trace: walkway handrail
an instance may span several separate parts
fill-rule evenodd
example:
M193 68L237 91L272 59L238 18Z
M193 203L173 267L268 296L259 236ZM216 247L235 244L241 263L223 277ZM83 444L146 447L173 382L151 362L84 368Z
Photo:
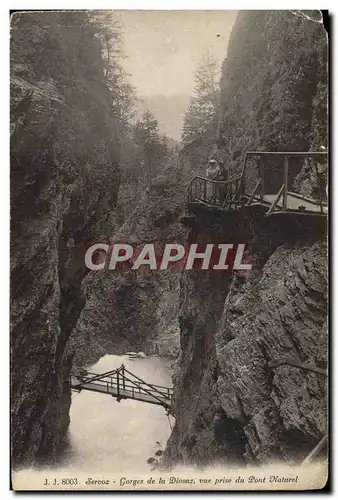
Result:
M223 184L223 185L232 183L233 182L240 180L242 177L241 175L234 177L225 181L221 180L216 180L205 177L198 175L196 175L191 181L189 185L189 187L191 186L194 181L194 180L198 179L212 183L217 184Z
M117 372L120 368L101 374L94 374L94 376L90 378L86 378L84 381L83 378L79 379L83 382L81 383L90 383L98 379L100 379L106 377L111 376ZM80 377L75 377L78 378ZM81 385L80 383L79 385Z
M120 376L117 383L117 378L111 378L110 380L104 379L106 380L97 380L93 382L88 382L89 384L104 387L108 386L113 388L122 387L123 390L134 391L141 393L146 393L150 395L159 394L164 398L169 400L171 396L171 389L168 388L167 394L160 393L154 389L147 389L147 384L143 385L137 382L132 381L128 377L124 377ZM86 380L83 384L77 384L78 389L82 387L82 386L87 384Z
M188 187L188 198L191 202L194 199L202 201L208 203L212 205L220 206L224 206L226 202L232 203L238 199L241 193L242 182L243 176L241 175L232 178L227 180L220 180L207 178L200 175L196 175L191 181ZM216 200L217 196L215 188L217 186L222 186L226 191L227 195L224 200ZM213 186L213 195L207 200L207 186L208 184ZM197 185L202 186L203 194L199 193L197 195L193 192L194 186L196 190Z
M307 370L326 376L328 376L327 370L324 369L313 365L312 364L299 362L297 360L287 359L278 360L272 359L268 364L270 367L275 368L284 365L289 365L298 368Z
M130 398L135 400L135 394L146 395L150 396L155 401L159 404L169 409L172 395L173 389L168 387L154 385L148 383L125 368L123 364L118 368L111 371L99 374L89 374L93 376L82 379L81 378L79 383L74 384L74 389L85 389L91 386L106 387L106 392L109 393L109 388L117 390L117 399L128 398L128 393L130 393ZM121 393L121 389L125 393ZM131 376L126 376L126 373Z
M167 397L167 395L158 390L155 386L144 381L140 378L138 377L134 374L130 372L125 368L124 367L124 371L131 375L142 383L145 384L150 387L157 392L161 394L165 397Z
M160 389L162 389L165 391L173 392L173 388L170 388L165 386L154 384L149 384L146 382L144 382L145 384L150 386L154 388L157 392L161 392ZM93 380L98 376L97 374L90 372L87 373L90 375L94 375ZM114 379L115 373L111 373L113 374L108 376ZM90 381L93 379L86 379L86 383L88 381ZM132 375L135 377L136 377L133 373ZM126 368L125 371L127 371ZM101 379L101 374L100 377ZM103 373L102 375L104 375Z
M328 155L328 151L313 152L311 151L285 151L281 152L281 151L276 152L268 151L246 151L245 156L255 155L266 156L323 156Z
M142 390L155 399L161 404L163 405L164 403L164 401L157 396L152 393L152 392L148 390L143 387L142 386ZM127 377L124 374L124 379L130 382L135 384L136 388L137 387L136 383L135 383ZM162 396L165 397L166 400L170 399L165 396ZM143 383L146 385L149 385L145 383ZM140 387L140 384L139 385Z

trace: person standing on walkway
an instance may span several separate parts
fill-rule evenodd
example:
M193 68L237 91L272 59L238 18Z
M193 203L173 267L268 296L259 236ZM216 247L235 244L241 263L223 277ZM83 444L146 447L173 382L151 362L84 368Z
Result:
M217 180L218 177L220 173L220 168L216 160L214 159L210 159L208 163L208 166L206 170L206 177L211 180ZM211 202L215 201L216 195L217 197L217 192L215 188L216 187L214 183L212 182L207 182L206 189L206 201Z
M224 201L227 195L227 185L223 184L224 183L229 180L228 179L228 170L227 170L223 161L219 161L218 163L219 167L219 174L217 180L222 181L222 182L223 183L218 186L218 201L223 204Z

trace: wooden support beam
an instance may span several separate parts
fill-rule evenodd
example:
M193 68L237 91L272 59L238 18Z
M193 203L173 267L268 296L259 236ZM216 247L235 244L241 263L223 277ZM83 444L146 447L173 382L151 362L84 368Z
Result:
M269 209L266 215L270 215L275 209L276 205L277 207L278 202L281 197L283 193L285 188L284 184L283 184L280 189L273 203Z
M288 365L307 370L326 376L328 375L326 370L315 366L308 363L303 363L296 360L289 359L285 359L283 360L272 360L267 364L271 367L276 368L276 367L284 365Z
M114 369L116 370L111 370L111 371L100 374L91 374L94 376L85 378L83 378L81 382L82 383L91 383L98 380L99 382L102 378L111 376L118 372L119 369ZM80 383L79 386L81 385Z
M263 199L264 195L264 189L265 185L264 181L264 177L266 165L266 157L264 156L260 156L259 163L260 161L259 168L259 172L261 183L261 197L260 195L261 200Z
M327 441L328 437L328 434L325 434L322 438L309 454L306 457L301 464L302 465L308 464L309 463L316 457L323 447Z
M288 183L288 158L286 155L284 158L284 187L283 206L283 211L287 211L287 201Z
M322 196L320 190L320 176L318 168L318 164L319 163L315 162L316 176L317 183L319 184L319 188L320 204L321 213L323 213L323 209Z
M328 151L313 152L315 151L303 151L305 152L295 151L280 152L272 151L247 151L246 153L246 157L254 155L259 156L286 156L284 155L293 156L323 156L328 155Z
M259 179L256 184L246 204L248 205L251 204L252 201L261 183L261 179Z
M117 371L117 394L119 398L120 392L119 379L119 375L120 373L121 372Z

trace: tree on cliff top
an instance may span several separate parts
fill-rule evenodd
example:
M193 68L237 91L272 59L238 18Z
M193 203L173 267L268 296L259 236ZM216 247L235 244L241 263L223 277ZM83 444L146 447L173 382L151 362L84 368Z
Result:
M128 128L131 120L134 116L135 92L134 88L126 81L126 74L121 63L124 58L122 47L122 28L116 20L114 12L94 11L91 15L91 23L96 29L96 34L101 43L102 57L104 61L104 73L105 81L110 91L110 102L113 113L123 127Z
M203 134L215 124L218 116L219 102L219 89L217 79L217 61L207 52L196 67L195 85L189 106L185 114L182 130L182 138L185 143L192 141Z

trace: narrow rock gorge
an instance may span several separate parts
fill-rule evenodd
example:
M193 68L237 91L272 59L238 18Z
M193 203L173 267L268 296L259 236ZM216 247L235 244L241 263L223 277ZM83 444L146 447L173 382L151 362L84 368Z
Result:
M277 362L290 360L327 369L327 247L325 222L302 218L276 219L233 212L188 214L187 209L187 189L193 176L204 173L209 157L222 158L231 176L240 175L246 151L317 151L327 149L327 34L317 11L240 11L237 16L223 61L220 88L219 116L201 137L182 146L165 147L160 171L155 171L148 186L144 181L144 161L138 156L140 148L116 104L123 101L125 86L116 83L122 67L116 63L115 72L108 74L114 36L105 22L84 12L35 12L34 21L25 13L13 15L11 34L11 368L12 456L15 464L31 464L54 459L67 438L71 400L70 373L75 368L88 368L106 354L123 354L133 350L170 358L174 368L172 413L176 420L163 457L163 465L168 468L182 464L205 466L218 463L231 467L250 463L262 465L277 460L293 464L302 461L327 432L327 379L322 374ZM253 269L248 274L209 270L125 271L90 271L84 264L85 251L96 242L127 243L139 248L146 243L167 244L245 243L252 257ZM305 196L315 195L317 187L314 165L303 162L290 182ZM246 175L250 185L254 176L255 162L249 162Z

